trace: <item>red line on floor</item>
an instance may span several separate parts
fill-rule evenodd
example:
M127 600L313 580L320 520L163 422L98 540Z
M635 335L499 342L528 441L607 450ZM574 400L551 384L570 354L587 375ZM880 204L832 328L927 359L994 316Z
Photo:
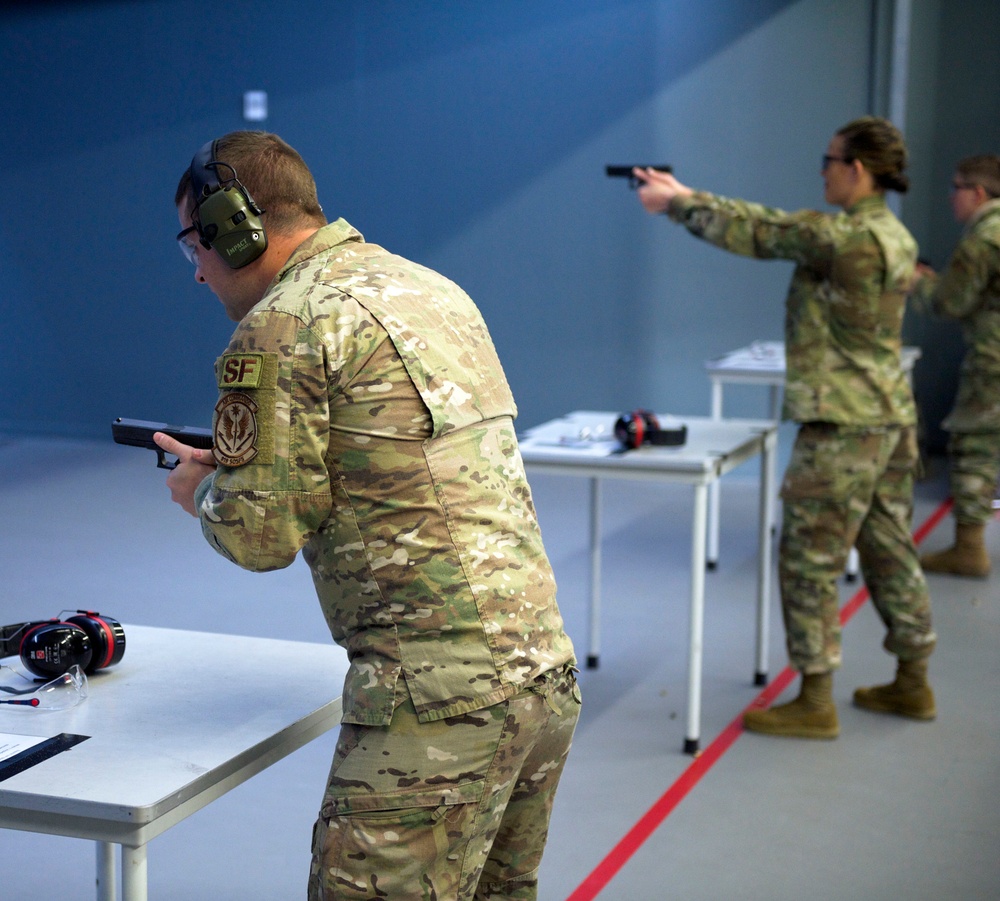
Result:
M692 762L688 767L569 896L565 901L592 901L606 886L631 857L742 734L742 711ZM766 707L788 687L796 673L787 666L758 694L748 707ZM950 498L937 507L914 533L914 541L918 546L953 507ZM868 598L868 589L862 588L841 608L840 619L842 625L847 623Z

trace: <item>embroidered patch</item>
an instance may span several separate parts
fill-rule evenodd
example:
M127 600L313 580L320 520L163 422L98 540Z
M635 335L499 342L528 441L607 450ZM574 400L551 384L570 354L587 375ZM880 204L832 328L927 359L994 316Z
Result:
M258 454L258 428L256 416L258 406L248 395L238 392L232 392L221 397L215 408L214 435L214 446L213 451L215 458L220 464L232 467L239 467L251 461Z
M250 389L259 387L265 368L265 355L260 353L224 354L218 368L219 379L218 387L225 390L244 389Z

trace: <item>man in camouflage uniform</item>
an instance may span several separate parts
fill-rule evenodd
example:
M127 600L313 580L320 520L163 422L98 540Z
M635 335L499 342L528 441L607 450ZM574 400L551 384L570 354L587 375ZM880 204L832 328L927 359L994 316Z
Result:
M783 416L801 424L782 487L783 519L779 556L779 573L788 652L792 667L803 674L800 695L788 705L746 712L743 723L748 730L783 736L830 739L840 734L831 675L841 664L838 579L855 544L873 602L886 627L885 649L898 657L897 677L891 684L856 690L853 701L864 708L930 720L935 714L934 696L926 679L926 660L934 646L928 593L910 531L913 477L917 459L914 401L900 361L904 295L914 270L916 243L884 203L884 189L905 190L905 148L896 129L884 120L868 117L848 124L834 136L823 161L826 200L844 210L836 216L810 211L792 213L689 189L667 173L637 169L640 201L649 212L663 212L697 236L731 252L762 259L785 258L796 262L786 302L785 334L787 369Z
M311 175L298 154L273 134L237 131L203 148L182 179L176 196L185 253L239 325L215 369L221 396L214 415L214 450L199 452L158 435L158 442L181 461L167 481L175 500L200 519L206 539L221 555L254 572L286 567L302 548L332 635L348 652L350 666L343 692L343 723L314 839L310 899L534 899L552 803L579 713L573 650L557 608L555 582L542 542L513 427L515 404L483 319L468 295L442 276L369 243L343 219L326 225ZM267 231L253 229L252 240L267 247L241 266L231 269L213 225L203 220L220 189L255 196ZM219 235L257 207L250 201L236 216L226 216Z
M917 302L930 300L936 313L962 323L968 349L963 361L955 405L941 425L950 432L948 450L951 463L950 484L954 501L955 541L951 548L920 557L924 571L976 577L988 577L991 565L984 538L985 526L991 517L1000 469L1000 156L984 155L963 159L956 168L951 190L951 205L955 218L967 227L940 279L926 267L920 267L920 278L915 291Z

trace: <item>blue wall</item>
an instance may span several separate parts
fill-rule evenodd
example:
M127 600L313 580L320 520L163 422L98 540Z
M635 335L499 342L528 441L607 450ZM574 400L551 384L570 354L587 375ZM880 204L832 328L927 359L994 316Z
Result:
M197 285L172 240L178 226L171 201L178 177L201 142L247 124L241 118L243 91L267 90L271 115L262 126L287 138L313 168L327 215L345 217L372 241L438 269L465 286L484 311L519 403L522 428L578 407L617 409L645 405L684 414L707 413L709 395L703 359L758 338L780 338L788 265L742 260L703 246L661 218L647 217L622 183L604 178L605 162L670 161L687 183L791 208L822 204L818 158L835 127L869 109L872 5L868 0L509 0L502 2L242 2L234 15L188 0L16 4L0 7L4 142L0 180L7 206L0 222L0 328L6 340L6 390L0 396L0 432L106 437L115 415L207 424L215 396L210 367L233 329L210 291ZM764 401L737 391L726 413L759 415Z

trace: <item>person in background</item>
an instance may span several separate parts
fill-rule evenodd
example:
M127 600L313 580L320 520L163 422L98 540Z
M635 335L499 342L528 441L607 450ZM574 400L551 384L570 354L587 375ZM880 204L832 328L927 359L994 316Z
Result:
M467 294L443 276L367 242L343 218L327 224L312 175L300 155L276 134L236 131L202 147L179 181L175 201L182 229L177 237L199 283L209 286L238 326L215 368L220 394L213 419L214 449L201 452L157 433L157 444L180 459L167 481L173 500L198 519L209 545L232 562L254 572L287 567L302 550L333 638L348 651L349 667L343 691L343 720L321 811L314 828L309 899L534 899L552 805L580 710L574 654L556 603L556 591L514 432L515 403L482 316Z
M915 403L901 364L901 330L906 293L915 269L916 242L885 204L886 190L905 191L907 154L902 136L888 120L868 116L846 124L833 135L821 162L826 201L843 211L834 215L812 211L788 212L688 188L669 173L637 168L638 198L648 213L664 213L696 236L730 252L761 259L783 258L796 263L786 301L785 336L787 367L783 417L799 423L792 456L782 483L783 517L779 553L779 575L787 648L792 667L802 674L799 695L788 704L745 712L743 723L747 730L779 736L828 739L839 735L839 721L832 691L833 673L841 664L838 580L852 546L857 546L863 575L886 631L883 647L898 659L894 682L854 691L854 704L871 710L928 720L936 715L935 697L927 678L927 661L935 645L929 594L911 534L914 472L918 463Z
M953 215L966 229L940 278L929 267L919 266L913 295L919 306L930 306L938 315L961 322L968 349L963 359L954 407L941 425L949 433L950 486L954 503L955 543L947 549L921 556L920 562L926 572L985 578L991 572L991 561L985 543L985 528L992 515L1000 469L1000 155L977 155L958 162L952 181L950 198Z

